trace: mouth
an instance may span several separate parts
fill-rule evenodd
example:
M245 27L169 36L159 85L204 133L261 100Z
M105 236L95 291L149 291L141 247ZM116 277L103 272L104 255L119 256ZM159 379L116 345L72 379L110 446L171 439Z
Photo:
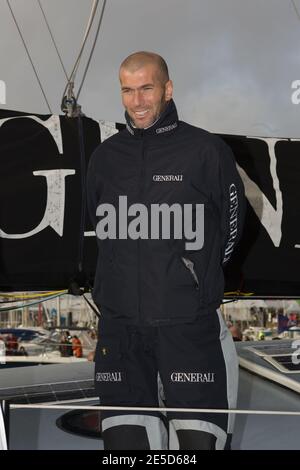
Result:
M134 113L135 117L140 118L140 119L145 117L148 112L148 110L143 110L145 111L135 111Z

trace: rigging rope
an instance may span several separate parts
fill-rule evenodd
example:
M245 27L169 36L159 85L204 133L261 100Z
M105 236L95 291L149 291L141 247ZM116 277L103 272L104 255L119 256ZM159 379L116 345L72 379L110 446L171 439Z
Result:
M83 77L77 94L76 98L77 102L84 82L86 77L89 66L94 52L95 47L98 37L102 22L103 16L104 16L104 12L106 5L106 1L108 0L104 0L103 3L101 12L97 29L96 33L92 47L88 60L86 67L84 71Z
M61 290L53 291L42 292L44 293L28 294L10 294L0 293L0 297L15 298L15 299L18 298L22 299L29 298L43 297L47 297L50 295L67 293L68 291L65 289Z
M106 406L89 406L55 405L33 404L10 404L10 409L45 409L80 410L90 410L94 411L99 410L130 411L142 411L169 412L192 413L204 413L227 414L236 414L259 415L300 416L300 411L263 410L239 409L210 409L202 408L177 408L155 407L142 407Z
M299 12L297 8L294 0L291 0L292 6L293 4L294 9L299 21L300 21L300 16Z
M9 0L6 0L15 24L19 33L20 37L22 41L28 57L39 85L43 95L48 108L50 114L53 114L41 82L38 75L37 71L34 65L27 46L23 36L22 34L16 18L14 14Z
M15 310L31 306L36 305L45 301L53 299L57 297L59 297L68 292L66 291L64 292L47 297L39 299L39 300L33 302L29 302L24 304L12 306L4 307L0 307L0 312Z
M62 67L66 78L69 82L69 79L63 62L60 54L56 43L53 35L49 24L47 20L46 15L41 4L40 0L37 0L43 16L53 43L60 61Z
M96 12L98 6L99 0L94 0L93 3L91 12L86 30L81 47L80 51L69 78L64 90L62 98L63 101L67 88L72 82L74 82L75 78L81 58L87 39L94 19Z

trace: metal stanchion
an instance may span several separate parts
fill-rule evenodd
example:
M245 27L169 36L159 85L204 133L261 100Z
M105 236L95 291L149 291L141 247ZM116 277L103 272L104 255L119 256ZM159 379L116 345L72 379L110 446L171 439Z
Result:
M0 450L8 450L8 446L9 426L9 405L7 401L3 400L0 403Z

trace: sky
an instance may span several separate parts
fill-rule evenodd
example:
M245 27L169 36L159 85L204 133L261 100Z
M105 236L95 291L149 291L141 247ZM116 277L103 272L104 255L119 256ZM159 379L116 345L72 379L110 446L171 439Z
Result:
M300 78L300 0L107 0L104 16L97 43L79 101L85 114L91 118L124 123L124 114L121 102L118 75L119 64L129 54L138 50L148 50L158 52L166 59L174 85L174 98L181 119L213 132L269 137L283 137L300 138L300 104L292 103L292 83ZM1 86L0 91L0 108L45 114L49 111L8 6L7 0L0 0L0 84L4 82L6 87L6 104L1 103ZM37 0L9 0L47 97L52 113L58 114L66 79ZM69 74L78 55L92 6L92 0L40 0L66 69ZM75 81L75 92L80 83L97 25L94 23ZM100 0L96 19L98 19L102 4Z

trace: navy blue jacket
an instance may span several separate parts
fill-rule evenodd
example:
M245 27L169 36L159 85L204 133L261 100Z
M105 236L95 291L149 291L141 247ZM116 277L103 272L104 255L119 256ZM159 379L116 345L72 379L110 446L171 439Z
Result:
M93 291L93 299L105 317L114 318L126 323L157 325L191 322L208 314L219 306L223 298L224 282L222 265L227 262L241 235L245 208L244 189L230 149L221 139L206 131L178 120L175 104L172 99L157 122L147 129L138 129L133 127L128 116L126 129L114 135L100 144L91 157L88 172L88 204L90 216L95 229L103 217L95 215L99 204L110 203L116 208L117 220L120 215L125 217L124 211L118 214L119 196L127 196L128 207L135 203L143 204L149 211L152 204L185 204L204 204L204 243L201 249L186 249L186 238L177 239L172 232L169 238L163 239L161 232L158 239L152 239L149 228L148 239L119 238L117 226L116 239L97 239L99 251ZM136 216L130 216L128 222L133 221Z

